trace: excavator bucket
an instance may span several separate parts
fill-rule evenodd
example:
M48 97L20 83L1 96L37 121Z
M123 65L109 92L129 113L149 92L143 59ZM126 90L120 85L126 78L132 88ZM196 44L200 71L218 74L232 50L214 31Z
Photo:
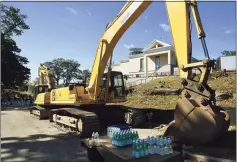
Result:
M227 131L230 123L229 115L224 110L217 106L213 108L207 103L204 107L198 100L183 98L177 102L174 114L174 122L172 122L166 131L164 136L173 136L174 140L182 143L193 144L205 144L214 140L220 136Z

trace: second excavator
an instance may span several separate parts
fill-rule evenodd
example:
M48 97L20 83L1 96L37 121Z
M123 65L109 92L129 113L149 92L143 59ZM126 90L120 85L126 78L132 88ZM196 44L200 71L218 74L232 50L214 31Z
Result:
M165 2L175 50L180 76L182 79L182 98L177 103L174 114L174 122L165 134L174 136L177 141L193 143L206 143L216 138L225 132L229 126L229 116L227 112L215 105L215 91L210 88L207 83L210 72L214 65L214 61L210 59L205 41L206 36L202 25L197 6L197 2L193 1L182 1L172 2ZM98 114L98 110L102 107L98 106L111 102L120 102L125 101L125 93L123 76L121 72L114 72L110 70L104 74L105 69L109 59L112 55L115 46L125 32L150 5L152 1L148 0L144 1L130 1L126 3L115 19L108 24L100 40L96 53L88 86L82 83L72 84L67 87L62 88L52 89L50 93L50 104L43 103L35 103L42 109L49 110L49 117L51 121L73 128L85 135L90 136L92 132L98 131L100 126L100 121L108 111L105 109ZM191 60L192 53L191 32L190 26L191 22L191 12L196 26L198 37L202 44L205 58L202 62L192 63ZM195 68L199 69L201 73L200 78L196 75L192 75L192 70ZM34 111L40 111L35 106ZM56 107L58 109L50 109Z

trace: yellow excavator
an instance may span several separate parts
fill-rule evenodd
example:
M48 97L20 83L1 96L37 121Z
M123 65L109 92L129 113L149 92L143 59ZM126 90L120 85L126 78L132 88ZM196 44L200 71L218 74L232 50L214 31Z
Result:
M53 89L53 76L52 71L49 70L45 65L41 64L40 63L40 67L38 69L39 83L35 88L34 92L35 96L35 100L34 103L36 106L35 105L35 109L30 109L30 113L39 116L40 119L43 119L48 117L49 110L48 105L50 108L50 98L51 94L50 93L51 89ZM45 108L38 106L37 105L44 105Z
M229 126L229 116L227 112L215 105L215 91L208 86L207 82L210 72L214 65L214 61L210 59L205 41L206 36L202 25L197 6L197 2L192 1L166 1L166 7L170 25L180 76L182 79L182 99L178 100L174 112L174 121L167 130L166 135L173 135L177 141L193 143L206 143L216 138L225 132ZM108 24L99 42L92 69L90 80L88 86L82 83L72 84L65 88L52 89L50 93L50 103L47 104L44 96L42 101L37 103L38 96L35 103L42 110L48 111L45 105L50 105L49 118L56 123L75 129L85 135L90 137L92 132L99 131L100 127L100 121L108 111L105 109L97 115L101 105L111 102L121 102L126 100L125 93L123 76L121 72L114 72L109 69L108 73L104 73L108 61L111 57L115 46L125 32L150 5L153 1L149 0L145 1L128 1L121 10L115 19ZM194 63L191 62L192 51L191 34L190 26L191 22L191 12L196 26L198 38L200 39L204 52L205 59L203 61ZM192 75L192 70L195 68L199 69L201 73L200 78L196 75ZM34 107L35 112L40 110ZM56 107L58 109L50 109Z

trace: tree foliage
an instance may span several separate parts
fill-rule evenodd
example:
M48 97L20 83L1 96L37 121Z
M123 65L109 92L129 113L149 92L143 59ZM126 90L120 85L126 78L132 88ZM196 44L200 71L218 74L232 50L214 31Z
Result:
M236 56L236 51L232 51L224 50L225 51L221 52L223 56Z
M86 84L91 74L91 72L87 69L86 69L82 71L82 76L84 84L85 82Z
M26 24L24 20L28 17L27 16L23 14L21 14L20 9L16 8L12 6L8 7L8 6L2 4L1 7L1 30L3 34L4 32L4 36L8 38L14 35L19 36L24 32L24 30L30 29L30 27Z
M29 26L25 24L24 20L26 19L26 15L21 14L19 9L15 8L11 6L9 7L2 4L1 7L1 61L2 75L1 84L2 88L9 88L16 89L18 88L28 80L30 76L30 69L28 69L25 65L29 62L27 58L19 55L20 51L22 50L17 47L16 43L11 37L15 35L16 36L20 36L24 31L25 30L29 29Z
M78 80L82 79L82 72L80 69L80 64L76 61L72 59L68 59L58 58L51 61L45 62L44 65L49 68L52 72L53 73L53 77L56 82L57 87L60 85L59 82L61 79L63 82L63 84L67 84L71 82L73 80Z

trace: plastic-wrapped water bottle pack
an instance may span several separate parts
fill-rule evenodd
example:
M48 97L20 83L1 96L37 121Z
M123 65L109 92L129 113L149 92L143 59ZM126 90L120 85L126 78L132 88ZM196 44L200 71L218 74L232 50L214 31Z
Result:
M113 129L108 129L108 136L112 138L112 145L119 147L123 147L126 146L131 145L133 141L139 138L138 132L137 131L133 131L129 129L123 130L118 129L120 128L113 128L115 129L111 128Z
M162 156L166 155L171 154L173 153L172 142L170 138L158 136L154 137L153 135L152 137L148 136L148 138L144 139L137 139L137 140L133 142L132 153L133 158L138 158L145 157L149 155L158 154Z

